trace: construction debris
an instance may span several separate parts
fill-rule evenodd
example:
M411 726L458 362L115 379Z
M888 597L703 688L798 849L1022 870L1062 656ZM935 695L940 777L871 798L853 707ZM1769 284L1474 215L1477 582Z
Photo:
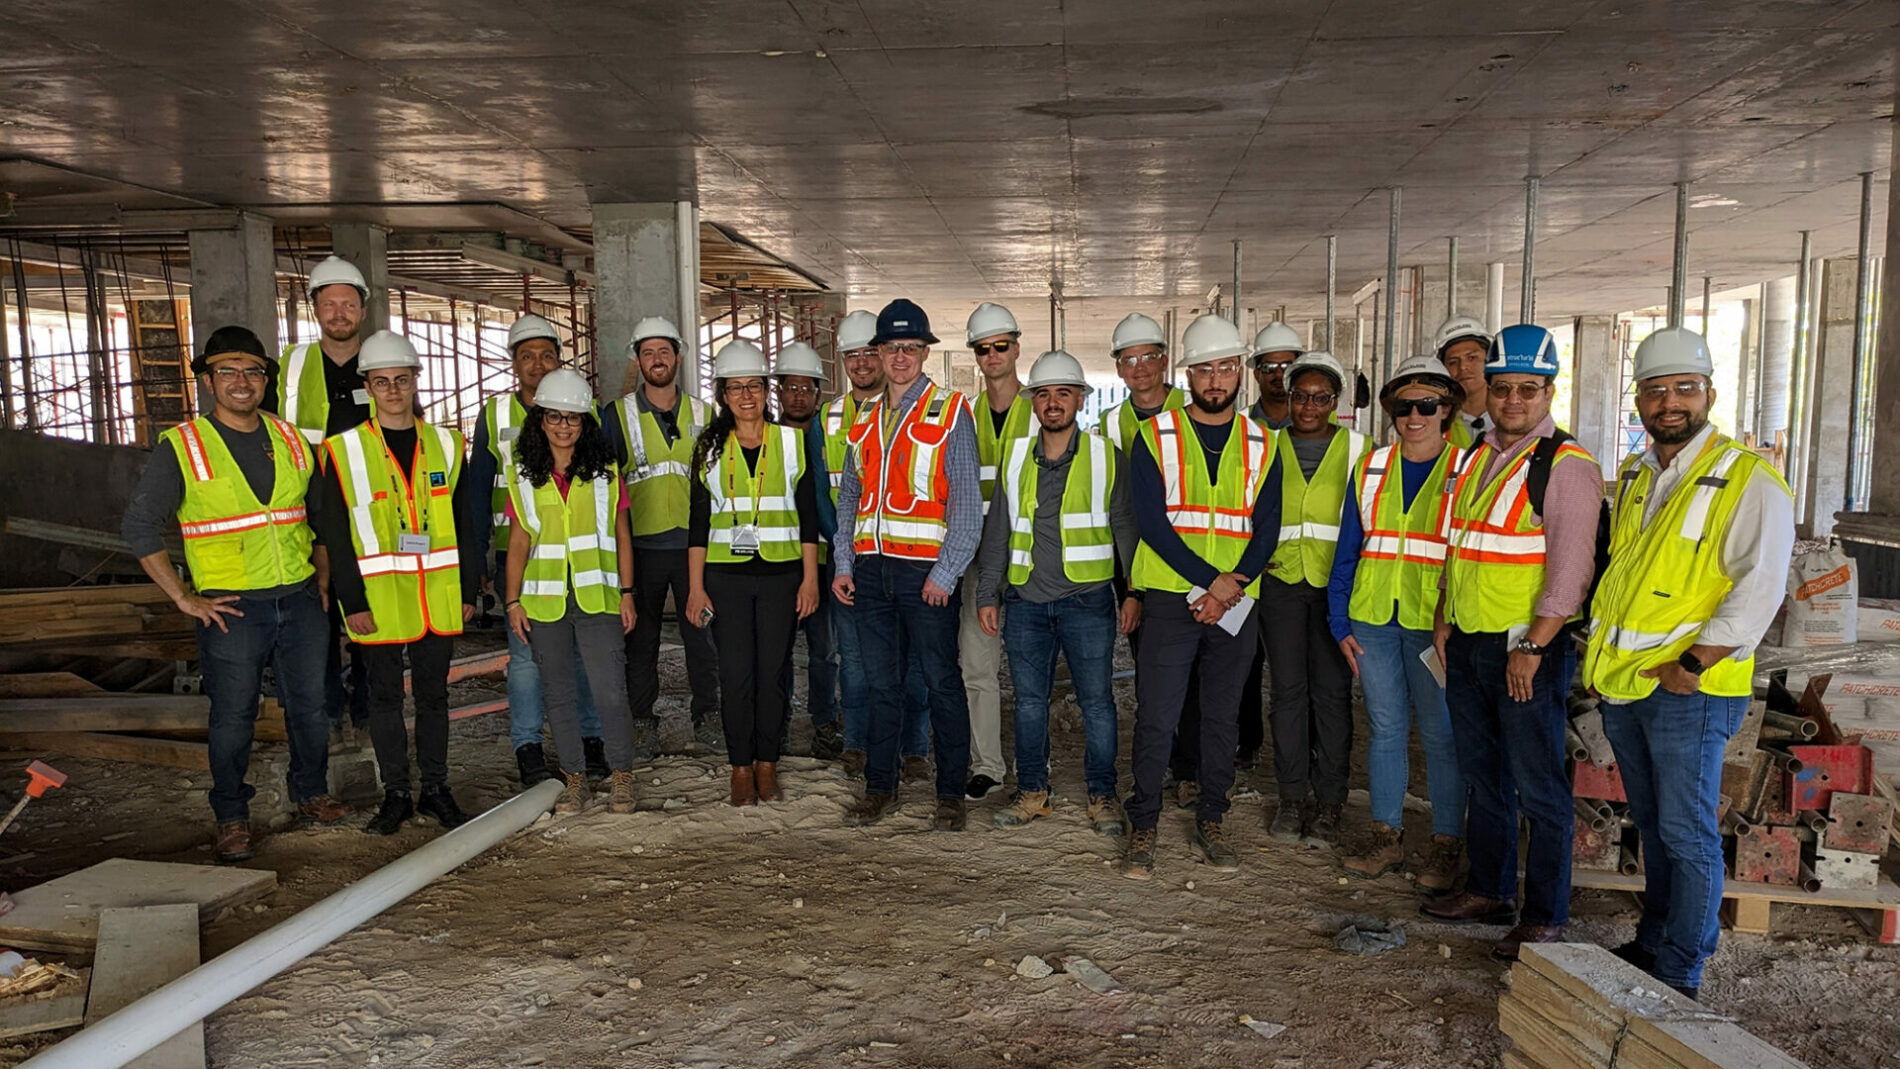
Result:
M106 909L193 902L203 918L214 917L221 908L254 902L276 889L276 874L271 871L120 859L109 860L57 879L13 893L15 908L0 919L0 942L17 947L63 952L90 952L96 946L100 912Z

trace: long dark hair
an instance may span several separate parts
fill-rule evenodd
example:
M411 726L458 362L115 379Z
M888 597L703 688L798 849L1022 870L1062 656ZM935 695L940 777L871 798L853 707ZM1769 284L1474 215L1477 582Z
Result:
M546 409L536 406L528 414L514 445L516 463L520 472L537 488L545 485L554 473L554 458L542 421ZM573 481L591 481L609 473L614 463L612 452L605 435L593 413L582 413L582 427L567 474Z
M714 418L701 433L696 440L691 463L691 475L694 480L700 480L714 455L722 451L728 436L736 430L736 419L725 400L726 380L721 379L718 388L718 411ZM769 425L775 422L768 408L765 421Z

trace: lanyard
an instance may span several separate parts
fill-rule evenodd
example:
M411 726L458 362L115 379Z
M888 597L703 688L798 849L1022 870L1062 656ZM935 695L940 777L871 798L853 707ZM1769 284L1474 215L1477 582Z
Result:
M429 530L429 509L418 508L414 498L412 481L404 479L401 468L384 438L379 424L372 419L370 426L383 449L391 477L391 486L402 507L399 511L399 521L409 533L427 534ZM412 473L420 472L424 466L419 427L411 467Z
M735 429L727 438L724 479L726 486L726 500L730 502L736 499L735 469L744 464L745 460ZM750 526L757 526L760 513L760 494L762 487L762 477L757 470L749 470L747 477L753 509ZM766 435L762 437L759 455L759 467L765 467L767 443L770 437L768 426Z

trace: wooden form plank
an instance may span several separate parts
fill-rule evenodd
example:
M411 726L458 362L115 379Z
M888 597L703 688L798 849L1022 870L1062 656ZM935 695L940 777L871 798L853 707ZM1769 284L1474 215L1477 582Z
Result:
M51 991L0 1002L0 1039L79 1025L84 1023L91 969L81 967L79 979L66 982Z
M1730 899L1872 909L1900 909L1900 888L1884 876L1876 888L1824 888L1814 892L1806 892L1797 888L1732 880L1725 880L1724 897ZM1626 876L1615 872L1578 869L1573 873L1573 884L1579 887L1641 893L1644 889L1643 875Z
M0 675L0 699L78 697L105 693L104 688L71 672L32 672Z
M276 889L276 875L272 871L158 862L112 859L57 879L12 894L16 908L0 917L0 945L68 952L91 951L97 938L98 914L104 909L187 902L197 904L201 918L214 917L221 908L252 902Z
M49 732L28 734L0 733L0 748L28 752L47 752L82 757L200 771L209 771L208 746L205 742L104 733L70 732Z
M100 911L93 971L95 979L86 1005L85 1020L89 1026L200 965L199 914L196 904L182 903L126 908L111 908ZM200 1019L126 1065L130 1069L205 1069L204 1025Z
M199 695L132 695L110 694L90 697L10 699L0 701L0 731L15 733L90 731L205 730L209 717L210 699Z

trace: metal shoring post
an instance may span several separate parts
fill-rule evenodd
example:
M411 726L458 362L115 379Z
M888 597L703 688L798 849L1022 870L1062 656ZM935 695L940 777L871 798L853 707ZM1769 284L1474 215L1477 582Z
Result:
M12 272L15 289L16 309L19 313L17 327L20 346L22 404L25 426L28 431L38 432L41 426L38 412L37 393L32 375L28 293L17 239L12 239L10 245Z
M1328 235L1326 239L1326 320L1327 324L1326 349L1338 358L1340 354L1335 350L1336 338L1337 235Z
M1390 377L1393 368L1395 339L1394 325L1396 312L1398 255L1402 188L1394 186L1389 189L1389 220L1386 275L1384 287L1384 323L1382 365L1379 383L1381 387Z
M1849 511L1859 511L1864 505L1864 488L1868 480L1860 456L1864 435L1861 427L1867 401L1868 341L1867 328L1872 298L1872 273L1870 266L1872 231L1872 171L1860 173L1861 189L1857 259L1857 279L1853 334L1846 506Z
M1446 318L1449 319L1457 314L1458 260L1459 238L1451 235L1448 239L1448 273L1446 303Z
M1795 313L1795 333L1791 365L1790 408L1790 449L1785 461L1787 468L1786 474L1794 493L1798 521L1804 497L1802 487L1805 476L1805 457L1808 434L1807 422L1809 405L1807 399L1810 377L1806 364L1808 307L1810 290L1812 231L1802 230L1796 284Z
M1520 322L1526 324L1534 323L1535 279L1534 246L1538 196L1540 180L1536 175L1526 177L1526 201L1520 300Z
M1673 328L1682 326L1686 306L1687 204L1686 183L1678 182L1675 186L1675 221L1670 300L1668 311L1667 326Z

